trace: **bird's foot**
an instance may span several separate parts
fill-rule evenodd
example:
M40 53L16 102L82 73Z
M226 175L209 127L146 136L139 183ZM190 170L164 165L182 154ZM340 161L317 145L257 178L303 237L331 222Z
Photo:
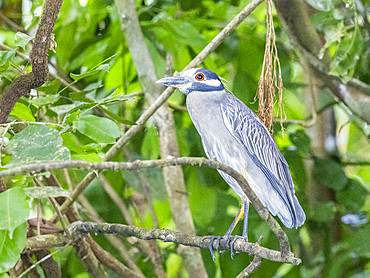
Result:
M246 243L247 241L248 243L248 237L246 236L241 236L237 235L231 236L233 235L228 235L227 238L226 245L231 252L231 258L234 259L234 254L236 254L239 252L234 253L234 245L236 240L239 239L244 239Z
M215 255L214 250L218 251L220 246L220 242L223 237L219 236L204 236L201 240L209 239L208 250L209 248L213 261L215 261ZM231 252L231 258L234 259L234 255L238 253L239 252L235 252L234 247L235 241L239 239L244 239L245 242L248 242L248 238L247 236L243 236L235 235L234 236L230 235L226 235L226 246ZM219 254L222 254L226 251L224 250L220 251L219 250ZM216 239L215 248L213 248L213 244Z
M220 244L221 236L204 236L202 239L202 240L207 239L211 240L209 242L208 248L210 251L213 261L215 261L215 255L213 249L213 243L215 240L216 238L215 249L216 250L218 251Z

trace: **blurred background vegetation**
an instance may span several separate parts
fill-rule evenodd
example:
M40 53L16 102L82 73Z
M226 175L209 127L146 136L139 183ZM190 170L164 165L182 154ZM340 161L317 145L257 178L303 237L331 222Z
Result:
M274 26L284 85L283 102L286 118L283 135L279 121L274 124L274 138L289 164L295 185L296 194L307 215L306 223L298 229L286 229L294 254L302 259L302 264L294 266L264 260L253 277L370 277L370 225L368 220L370 212L370 92L369 3L365 0L352 1L330 0L294 0L290 5L293 10L297 2L303 7L308 20L276 1L277 8L274 12ZM49 128L57 130L72 159L99 162L118 137L134 123L148 106L120 24L120 16L113 0L64 0L54 31L56 44L55 51L49 51L50 79L27 98L21 97L8 120L15 122L5 135L12 143L14 135L32 127L24 137L29 141L36 140L33 134L45 132L42 126L30 122L50 123ZM217 1L197 0L145 0L135 2L142 30L159 80L165 75L167 53L173 54L173 70L180 71L193 59L248 2L244 0ZM161 168L141 171L139 176L133 172L105 172L100 179L95 179L84 192L85 199L80 199L78 209L83 220L97 221L97 215L104 222L125 223L121 209L105 189L108 184L126 207L136 226L152 229L153 221L142 184L147 183L154 206L159 228L176 229L171 213ZM226 86L255 112L259 104L255 97L263 61L266 32L266 7L263 2L200 66L215 72L227 81ZM197 235L221 235L225 233L240 207L240 200L215 170L184 165L183 170L190 207ZM0 91L4 90L16 77L31 70L27 58L42 10L42 0L1 0L0 25ZM177 90L168 101L174 117L180 156L205 156L200 138L187 112L180 108L185 106L185 96ZM153 120L149 119L144 128L114 157L114 161L127 161L137 159L159 159L161 155L157 129ZM235 277L252 259L246 254L240 254L232 261L229 251L212 261L208 250L201 250L202 256L209 277ZM193 277L186 273L176 245L159 242L163 264L168 277ZM251 209L249 227L249 241L254 242L263 234L262 246L279 249L278 241L265 222ZM63 277L89 277L70 246L54 256L62 269ZM122 238L121 242L146 278L156 276L153 266L136 241ZM324 66L322 70L348 85L347 105L333 93L320 72L311 65L312 57L307 55L306 49ZM86 175L87 170L54 171L56 180L65 188L73 187ZM123 260L115 245L103 236L93 236L95 240L116 258ZM25 187L34 186L32 179L22 176L4 181L8 187L20 186ZM15 154L10 150L2 152L2 165L15 160ZM51 218L53 210L46 200L42 200L43 217ZM314 33L320 45L311 46L313 38L296 20ZM106 136L95 135L90 126L100 128ZM241 234L243 225L239 225L234 234ZM107 270L111 277L115 277L113 271ZM358 83L363 86L358 87L349 85ZM46 157L51 149L45 149ZM103 121L96 117L106 117Z

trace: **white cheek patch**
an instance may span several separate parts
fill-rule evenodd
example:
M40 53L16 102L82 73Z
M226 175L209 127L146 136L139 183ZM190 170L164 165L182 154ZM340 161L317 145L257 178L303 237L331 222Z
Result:
M182 75L192 78L197 70L200 70L197 68L193 68L191 69L190 69L184 72L183 73Z
M221 83L219 80L215 79L211 79L211 80L200 81L204 84L214 87L218 87L222 84Z

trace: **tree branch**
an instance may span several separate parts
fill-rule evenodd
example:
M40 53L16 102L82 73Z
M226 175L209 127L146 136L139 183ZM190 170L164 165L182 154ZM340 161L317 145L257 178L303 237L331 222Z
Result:
M252 203L261 218L267 221L270 228L278 238L280 243L280 249L283 256L289 255L290 251L289 241L287 236L278 223L270 214L266 208L262 204L258 198L252 190L243 176L235 170L228 166L205 158L183 157L179 158L156 160L139 160L132 162L107 162L95 163L84 161L67 161L32 164L11 168L6 170L0 171L0 177L5 176L11 176L34 172L48 171L52 169L58 169L74 167L90 170L104 170L108 169L117 171L122 169L131 170L136 170L140 168L166 167L170 166L187 165L187 164L196 165L203 167L209 167L221 170L235 179L241 187ZM79 194L72 196L72 194L68 200L75 201Z
M89 222L84 222L78 221L69 226L75 240L80 240L84 234L92 232L96 234L118 234L127 237L135 237L144 240L161 240L164 242L171 242L189 246L207 249L209 248L209 244L212 239L208 237L202 237L185 234L167 229L143 229L129 225L104 223L100 224ZM294 253L289 253L289 256L283 256L281 252L260 246L259 243L250 243L241 238L236 240L233 246L234 251L247 253L252 256L255 256L272 261L287 263L294 265L297 265L301 263L301 259L294 257ZM48 249L54 247L61 247L68 244L68 240L64 235L58 234L60 235L43 235L30 238L27 241L25 252L30 252L42 249ZM230 248L227 238L222 237L219 242L218 251L229 250ZM216 243L213 239L213 247L216 248Z
M21 96L25 96L29 94L30 90L39 87L46 81L48 73L48 55L47 53L49 48L51 36L63 0L48 0L44 2L43 10L36 34L35 40L30 55L30 62L32 66L32 72L18 77L6 88L0 100L0 123L5 123L15 104Z
M251 274L260 266L262 262L262 258L258 256L254 256L254 258L252 262L235 278L242 278L250 276L250 274Z

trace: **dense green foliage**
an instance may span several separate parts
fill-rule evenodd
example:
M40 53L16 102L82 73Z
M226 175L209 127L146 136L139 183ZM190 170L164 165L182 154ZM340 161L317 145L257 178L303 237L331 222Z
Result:
M288 161L295 185L296 194L307 215L307 223L298 229L286 230L294 253L303 260L300 266L292 266L264 260L254 275L258 277L370 277L370 225L368 220L370 213L370 131L367 123L355 115L359 111L370 113L369 96L364 94L361 98L355 98L358 111L351 111L321 83L317 97L318 119L310 129L288 120L310 120L312 108L310 93L312 86L304 58L292 42L278 16L274 14L276 37L284 84L284 107L287 118L284 137L279 123L274 124L274 136L278 146ZM117 10L112 0L64 0L54 31L56 46L55 52L49 50L50 72L54 74L44 85L18 101L9 118L10 126L1 125L0 129L5 150L1 154L2 166L8 167L55 160L82 160L100 162L107 151L147 108L147 103L141 92L139 80L121 28ZM166 53L173 53L173 70L181 71L248 2L244 0L234 1L177 1L136 1L140 23L159 79L165 75ZM366 12L365 2L330 0L321 1L307 0L313 26L325 43L318 56L327 55L330 60L330 73L347 82L353 77L369 85L370 77L369 16ZM227 86L235 95L256 111L258 103L254 101L263 61L266 31L266 9L263 3L203 62L202 67L212 70L228 81ZM214 169L183 166L189 201L197 235L223 235L226 231L240 207L240 200ZM42 1L0 1L3 14L26 30L29 35L24 34L0 19L0 70L2 91L18 76L31 70L28 63L20 53L28 55L32 45L32 38L39 20ZM29 174L3 179L9 189L0 195L0 272L8 271L17 262L25 240L25 222L30 210L24 200L33 194L20 189L36 186ZM154 225L149 210L143 199L143 192L136 174L128 171L109 171L102 174L127 206L137 226L151 229ZM142 130L114 157L113 161L127 161L133 159L160 159L160 151L157 130L151 118ZM161 169L141 170L149 186L160 228L176 229L171 214ZM173 112L181 156L205 156L200 138L187 112L175 108ZM124 223L121 212L108 195L99 180L95 179L83 193L104 222ZM247 254L240 254L232 261L229 251L212 261L208 250L201 252L209 277L235 277L251 261ZM278 250L278 241L265 222L251 209L249 227L249 240L254 243L263 234L262 246ZM85 270L70 246L54 256L66 277L84 277ZM169 277L180 277L186 273L175 245L159 242L166 271ZM153 266L133 243L121 239L146 277L154 277ZM68 179L64 171L53 172L65 190L79 183L88 171L68 169ZM115 247L102 236L93 236L97 242L118 259L123 260ZM50 218L54 210L45 197L51 194L39 196L45 219ZM168 102L174 106L185 106L185 96L176 90ZM81 209L82 220L89 220L90 215L85 209ZM43 182L50 173L42 173L36 178ZM235 234L241 234L242 224L235 229ZM331 113L333 117L329 123L324 116ZM336 131L328 134L328 126ZM60 79L67 81L69 85L63 84ZM11 206L4 201L10 198ZM32 211L37 210L35 201Z

